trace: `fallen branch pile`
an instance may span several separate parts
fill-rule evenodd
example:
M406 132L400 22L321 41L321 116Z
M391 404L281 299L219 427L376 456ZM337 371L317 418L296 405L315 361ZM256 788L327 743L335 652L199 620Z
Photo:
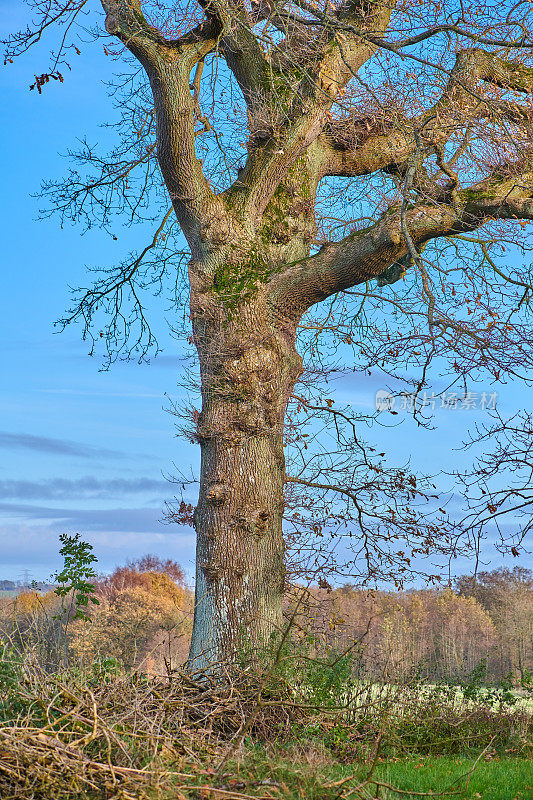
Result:
M461 712L445 705L423 708L424 696L398 687L399 695L380 693L370 686L344 706L312 706L283 680L269 680L245 670L238 677L195 680L179 673L154 682L138 676L115 677L107 682L76 679L72 673L57 678L28 663L0 701L0 797L5 800L172 800L281 800L284 786L254 773L242 776L236 766L246 756L246 736L267 746L294 741L298 731L319 731L323 742L333 742L331 757L349 765L355 772L339 781L323 781L318 787L320 800L361 800L393 789L375 775L380 755L393 745L399 753L409 754L409 747L420 747L420 726L430 711L432 729L441 731L435 745L442 748L452 733L485 753L495 746L503 747L511 735L517 740L516 752L526 753L531 744L532 716L518 710L495 716L490 709L474 707ZM335 751L335 737L340 734L340 751ZM502 721L511 733L500 732Z
M196 682L185 676L178 676L160 683L125 679L95 687L62 681L33 669L19 684L16 691L17 717L0 727L0 795L3 800L55 800L98 796L107 800L151 800L171 794L174 798L199 796L242 799L245 794L201 785L206 759L212 764L221 762L230 742L245 726L254 710L253 731L269 738L282 735L302 712L293 704L285 704L281 698L263 697L259 714L258 701L263 687L251 675L240 681Z

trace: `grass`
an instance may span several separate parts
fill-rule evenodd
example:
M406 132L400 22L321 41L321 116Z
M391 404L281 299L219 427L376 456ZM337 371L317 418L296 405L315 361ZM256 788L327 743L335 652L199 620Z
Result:
M466 779L453 786L456 800L531 800L533 796L533 762L522 759L496 758L492 760L481 760L476 766L465 789ZM377 771L378 776L387 782L404 791L431 792L443 791L461 776L467 774L474 763L473 759L458 758L453 759L441 758L403 760L381 766ZM389 798L400 797L396 793L389 792ZM402 795L407 800L415 795Z
M239 760L231 763L220 778L216 779L205 770L199 772L200 796L210 797L209 788L214 787L213 798L225 791L256 797L284 800L333 800L346 796L355 800L404 798L404 800L420 800L420 793L446 796L462 800L529 800L533 797L533 766L530 761L514 758L497 758L481 759L477 764L475 758L447 758L443 757L427 759L416 757L378 762L369 784L361 786L368 774L369 767L362 765L337 765L317 750L269 753L253 747L243 753ZM193 788L179 787L185 798L195 797ZM401 791L397 793L382 784L390 784Z

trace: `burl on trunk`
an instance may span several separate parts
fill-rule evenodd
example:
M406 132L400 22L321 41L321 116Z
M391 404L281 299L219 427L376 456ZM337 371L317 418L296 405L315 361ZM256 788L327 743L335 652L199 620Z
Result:
M301 372L301 360L294 347L294 332L280 330L278 322L260 295L234 310L214 301L200 309L197 296L192 298L194 334L200 360L202 385L202 409L197 420L197 437L201 446L201 471L199 499L194 518L197 535L197 556L194 630L189 662L192 669L202 669L219 661L231 659L237 649L249 641L267 641L270 634L282 627L281 607L285 576L282 520L284 505L285 462L283 448L283 425L286 407L295 382Z

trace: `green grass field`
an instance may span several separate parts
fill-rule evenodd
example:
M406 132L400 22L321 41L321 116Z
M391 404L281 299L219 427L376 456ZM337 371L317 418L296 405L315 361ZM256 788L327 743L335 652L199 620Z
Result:
M401 791L396 791L383 785L370 784L350 793L368 775L368 768L360 765L338 765L327 761L322 754L302 753L293 755L280 753L275 757L269 757L254 750L248 753L240 760L229 765L224 777L219 781L203 778L203 784L245 794L291 800L332 800L339 797L351 796L354 800L403 798L407 800L414 800L424 794L463 800L533 800L533 762L524 759L508 758L481 760L476 764L474 758L410 758L378 763L372 777L381 784L387 784ZM264 793L258 795L261 787Z
M476 766L465 788L466 778L454 784L460 776L469 772L473 764L473 759L461 759L435 758L403 761L380 766L377 775L403 791L438 792L450 789L458 793L453 795L460 800L479 800L533 800L533 765L531 761L515 759L496 759L488 761L481 760ZM390 797L399 797L397 793L389 792ZM402 795L411 798L416 795Z

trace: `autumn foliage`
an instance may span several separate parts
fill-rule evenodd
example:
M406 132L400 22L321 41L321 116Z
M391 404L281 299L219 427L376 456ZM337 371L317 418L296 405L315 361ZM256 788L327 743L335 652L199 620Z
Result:
M69 649L73 662L82 668L89 668L96 663L111 658L127 670L141 669L147 672L163 672L185 661L192 624L192 595L186 586L183 572L176 562L148 555L117 569L110 575L101 577L95 584L95 597L100 601L89 609L90 620L78 619L71 622L69 628ZM3 632L14 635L20 647L47 651L49 661L58 633L59 598L52 591L43 596L36 592L27 591L20 594L13 600L3 600L0 609L0 616Z
M294 593L301 604L297 619L302 631L310 629L315 633L322 647L338 652L351 651L361 675L394 680L410 680L416 677L424 680L463 679L483 663L488 681L498 681L510 675L519 680L524 678L533 665L533 575L529 569L515 568L482 573L476 578L464 576L458 580L456 589L397 591L393 592L361 590L349 584L336 589L314 588L306 591L305 602L301 601L302 588ZM288 609L295 606L294 598L288 602Z
M312 637L314 654L350 652L355 673L362 678L393 681L465 679L482 664L487 682L497 682L511 675L516 682L525 679L533 664L533 574L525 568L480 573L476 578L466 575L457 580L456 589L396 591L368 591L349 584L336 588L293 586L285 600L285 619L291 621L295 640ZM90 608L90 621L75 620L70 624L69 645L73 663L87 670L109 658L123 668L156 676L178 668L186 662L192 627L193 593L185 584L183 572L177 563L148 556L116 569L96 582L96 595L100 603ZM0 600L0 631L11 636L23 649L50 653L56 629L54 619L59 607L57 596L52 592L41 594L27 590L10 599Z
M89 626L79 622L73 626L72 651L84 666L88 666L96 660L110 657L115 658L128 670L142 668L147 672L164 671L184 662L189 642L192 622L192 596L185 584L184 573L177 563L169 559L162 561L150 554L134 562L130 561L123 567L117 567L111 575L103 578L96 584L96 596L101 601L92 615L92 622Z

